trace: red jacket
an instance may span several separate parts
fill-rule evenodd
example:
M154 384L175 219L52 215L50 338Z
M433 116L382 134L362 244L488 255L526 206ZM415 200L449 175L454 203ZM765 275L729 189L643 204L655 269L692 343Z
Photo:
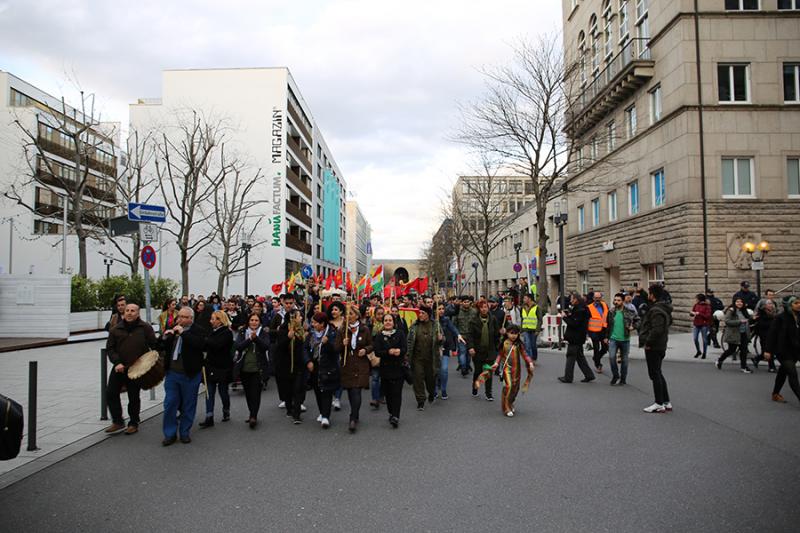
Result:
M711 326L712 322L712 309L710 304L706 301L697 303L693 306L692 310L695 314L693 321L693 325L697 327Z

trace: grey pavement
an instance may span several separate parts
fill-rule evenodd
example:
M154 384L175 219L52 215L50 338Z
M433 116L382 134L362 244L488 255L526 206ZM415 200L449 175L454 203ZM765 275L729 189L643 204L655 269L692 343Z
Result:
M800 405L787 388L788 405L769 400L774 375L761 372L745 376L734 369L667 361L664 369L675 409L671 414L647 415L640 410L653 401L644 361L633 360L627 387L610 387L607 374L590 384L561 384L554 379L563 372L563 355L543 351L531 391L519 397L516 418L502 417L499 403L470 398L469 383L451 372L448 401L440 401L418 413L408 386L399 430L389 428L385 411L371 412L365 402L360 430L353 436L346 431L347 408L334 415L334 426L326 432L313 422L317 412L310 397L304 425L294 427L278 408L274 386L264 393L260 428L254 431L244 425L245 407L241 392L233 395L233 421L204 430L194 429L192 444L162 448L160 416L143 423L139 435L110 437L0 491L0 511L5 531L294 531L346 529L361 531L613 531L617 532L738 531L770 532L796 531L800 512L793 498L800 488Z

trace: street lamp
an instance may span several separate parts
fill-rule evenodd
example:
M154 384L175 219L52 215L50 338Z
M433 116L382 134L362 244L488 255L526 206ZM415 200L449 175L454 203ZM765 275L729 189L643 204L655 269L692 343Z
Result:
M244 256L245 265L244 266L244 293L243 295L246 299L249 294L248 290L249 272L249 253L252 248L251 239L249 234L242 229L241 234L240 240Z
M114 260L111 258L104 257L103 261L105 266L106 266L106 278L107 280L110 276L110 269L113 264Z
M514 244L514 248L516 255L516 264L519 264L520 258L520 251L522 247L522 242L518 242ZM519 284L519 273L516 269L517 268L515 265L515 277L517 285Z
M561 202L557 199L554 204L555 214L553 218L554 224L558 227L559 245L559 255L558 259L559 265L559 305L563 305L565 293L565 271L564 248L564 228L568 220L566 195L564 198L564 213L561 209Z
M474 270L475 280L475 298L477 302L479 296L478 289L478 262L474 262L473 261L472 266Z
M757 294L761 297L761 272L764 268L764 260L767 254L770 250L769 244L765 239L758 243L758 244L748 241L743 244L742 249L751 257L751 269L756 272L756 286Z

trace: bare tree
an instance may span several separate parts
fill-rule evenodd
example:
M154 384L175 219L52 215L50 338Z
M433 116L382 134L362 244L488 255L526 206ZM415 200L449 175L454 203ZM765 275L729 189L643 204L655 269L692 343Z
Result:
M253 209L259 205L267 203L266 197L254 193L253 189L262 176L260 169L246 176L244 167L237 162L229 163L222 161L221 168L226 169L225 175L213 195L213 208L214 215L210 221L216 232L216 237L213 248L208 254L213 260L218 276L217 294L222 294L227 280L232 276L245 270L240 265L244 257L241 240L242 234L246 235L253 247L268 241L254 242L259 224L264 218L253 213ZM256 266L261 263L256 263L248 267Z
M546 218L548 200L579 186L567 179L580 145L569 136L569 115L576 92L572 87L579 66L564 61L560 45L561 39L556 35L544 35L531 42L522 42L515 47L513 64L486 71L487 91L482 99L465 107L463 125L455 139L480 152L490 154L516 174L527 176L530 180L535 209L539 253L536 264L543 265L548 252L548 240ZM597 145L608 141L604 131L592 136L591 164L603 165L610 170L617 164L605 157L601 162L597 156ZM540 313L544 313L547 307L548 277L541 274L538 283L538 302ZM580 186L583 191L598 185L584 182Z
M99 114L95 114L94 95L86 95L81 91L80 110L67 106L62 96L59 109L38 101L36 106L43 111L35 113L35 125L32 129L18 117L13 121L22 133L24 154L28 170L19 181L15 182L2 194L16 204L35 214L62 224L62 245L66 246L67 235L73 231L78 239L79 276L87 277L87 240L102 237L102 224L113 209L115 183L117 172L113 132L104 131ZM35 195L29 194L35 184L37 191ZM64 254L62 270L66 269Z
M191 260L212 243L218 232L213 222L213 197L216 189L230 170L229 163L225 162L224 149L225 132L222 122L206 120L195 111L191 111L190 115L177 113L177 125L174 132L161 132L161 138L156 144L155 167L161 193L165 202L168 220L162 229L174 237L180 254L183 294L189 294L189 267Z
M454 195L450 194L447 199L442 208L442 212L445 219L450 221L448 229L450 253L449 260L455 263L456 275L456 289L459 294L463 293L463 285L462 276L465 269L465 262L467 253L466 244L466 239L465 221L457 215L456 202Z

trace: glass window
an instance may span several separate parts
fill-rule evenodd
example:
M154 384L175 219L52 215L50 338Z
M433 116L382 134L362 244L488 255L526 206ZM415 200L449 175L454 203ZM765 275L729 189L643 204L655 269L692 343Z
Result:
M607 62L611 58L614 48L614 32L613 17L610 0L605 0L604 3L603 13L604 21L604 35L605 39L604 46L604 51Z
M778 0L778 10L800 10L800 0Z
M653 205L655 207L663 206L665 203L665 178L663 169L660 169L652 174Z
M638 180L628 183L628 214L632 216L638 214L639 210L639 197Z
M581 293L585 295L589 290L589 278L588 271L579 271L578 273L580 288L581 286Z
M592 218L592 227L596 227L600 225L600 202L599 198L591 200Z
M736 196L745 196L749 197L753 196L753 185L752 158L722 158L722 194L727 197Z
M578 231L583 231L585 228L585 209L583 205L582 205L578 207Z
M664 283L664 270L663 263L655 263L653 264L645 265L646 274L647 276L648 286L657 283Z
M800 159L796 158L788 158L787 163L788 189L788 194L791 196L800 196Z
M595 76L599 73L600 59L600 46L599 39L600 37L598 29L596 16L592 15L590 22L591 48L591 58L593 75Z
M626 122L626 128L627 138L629 139L635 136L637 131L637 118L636 107L637 106L633 105L625 110Z
M598 158L598 139L596 135L591 138L590 153L590 161L591 163L595 162Z
M661 93L662 93L660 85L658 85L649 92L650 98L650 112L651 124L653 124L660 120L662 115L662 104Z
M616 122L612 121L608 123L606 128L607 132L607 149L609 153L615 149L616 137L616 130L615 123Z
M749 101L749 65L745 64L720 64L718 67L718 78L719 88L718 93L720 102L745 102Z
M627 14L628 0L620 0L618 13L619 19L619 26L620 44L627 40L629 32L628 27L628 19Z
M636 13L637 21L643 17L647 14L647 0L636 0Z
M800 103L800 64L784 64L783 69L784 102Z
M608 193L607 197L608 203L608 216L609 222L617 221L617 195L616 190L612 192Z
M759 10L759 0L725 0L725 10Z

